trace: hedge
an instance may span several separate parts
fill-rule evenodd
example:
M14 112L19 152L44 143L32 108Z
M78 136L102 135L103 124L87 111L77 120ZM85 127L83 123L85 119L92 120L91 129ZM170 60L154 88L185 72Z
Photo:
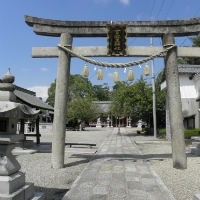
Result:
M187 130L184 131L185 139L191 139L192 136L200 136L200 128L195 129Z
M184 130L184 133L185 139L191 139L192 136L200 136L200 128L195 128L197 129L190 129ZM165 135L166 133L166 129L160 129L159 131L159 135Z

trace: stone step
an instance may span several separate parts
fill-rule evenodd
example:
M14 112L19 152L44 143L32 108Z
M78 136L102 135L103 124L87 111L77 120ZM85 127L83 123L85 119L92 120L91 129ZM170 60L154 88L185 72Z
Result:
M188 152L192 154L198 155L199 157L200 153L200 149L198 149L195 147L189 147Z
M17 155L32 154L39 152L37 151L39 150L29 149L16 148L12 150L12 153L14 156Z
M192 142L192 145L197 148L200 149L200 142Z
M0 196L3 195L7 195L11 194L21 188L25 185L25 175L24 173L19 171L19 172L13 174L9 176L0 176Z
M25 200L28 200L33 197L33 196L35 192L34 188L34 184L32 183L26 182L25 187L24 185L25 196Z
M193 198L193 200L200 200L200 194L195 194Z
M192 136L191 139L193 140L200 141L200 137L198 136Z
M31 198L28 200L45 200L45 196L44 193L36 192L38 193L34 193L36 194Z
M4 195L0 194L0 199L5 200L27 200L31 199L35 200L39 199L37 200L44 200L44 198L38 198L43 195L38 196L40 195L35 196L34 191L34 184L32 183L25 183L25 185L16 191L12 193L7 195L5 193ZM36 197L35 199L33 198Z

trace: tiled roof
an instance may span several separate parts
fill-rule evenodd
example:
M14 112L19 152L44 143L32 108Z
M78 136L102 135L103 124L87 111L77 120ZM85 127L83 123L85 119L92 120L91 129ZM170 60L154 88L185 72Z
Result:
M112 102L113 101L93 101L93 103L97 104L103 112L103 113L107 113L109 111L109 107Z
M16 87L16 88L14 92L15 96L16 94L17 100L18 102L26 104L32 107L39 108L39 109L52 110L53 112L54 108L53 107L42 101L42 100L35 96L35 92L33 92L29 90L23 89L25 88L21 88L17 86Z
M196 65L182 64L183 65L178 64L178 71L181 75L181 73L184 74L193 74L194 76L198 74L200 74L200 65ZM161 81L161 83L165 81L166 80L165 73L163 73Z
M178 65L178 72L180 73L195 74L195 75L200 73L200 65Z

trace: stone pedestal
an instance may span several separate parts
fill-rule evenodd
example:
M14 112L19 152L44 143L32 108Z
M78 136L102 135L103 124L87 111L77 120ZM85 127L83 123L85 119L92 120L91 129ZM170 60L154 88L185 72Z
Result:
M1 185L0 189L1 199L10 200L28 200L34 197L36 197L34 189L34 184L25 182L25 174L21 172L17 172L9 176L0 176L0 185ZM44 199L44 196L41 196L41 194L37 194L37 196L40 196L40 198L35 198L38 199Z
M131 128L131 120L132 120L129 116L128 121L128 125L125 127L130 128Z
M192 137L193 140L195 140L195 142L192 142L192 146L189 147L188 152L195 155L199 156L200 154L200 137Z
M101 128L101 124L100 119L99 117L97 120L96 128Z
M34 188L34 184L25 182L25 175L24 173L19 171L21 167L17 160L15 158L12 154L11 151L15 146L15 144L0 144L0 199L5 200L27 200L31 199L38 200L43 200L44 198L44 194L42 193L35 193Z

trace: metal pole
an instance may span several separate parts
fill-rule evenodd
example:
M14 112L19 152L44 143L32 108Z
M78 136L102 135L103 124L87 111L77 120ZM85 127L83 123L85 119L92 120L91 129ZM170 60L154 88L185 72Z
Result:
M154 135L155 139L157 136L157 127L156 112L156 96L155 92L156 94L155 89L155 81L154 66L154 59L152 59L152 86L153 102L153 119ZM151 47L153 47L153 39L151 36L150 41Z

